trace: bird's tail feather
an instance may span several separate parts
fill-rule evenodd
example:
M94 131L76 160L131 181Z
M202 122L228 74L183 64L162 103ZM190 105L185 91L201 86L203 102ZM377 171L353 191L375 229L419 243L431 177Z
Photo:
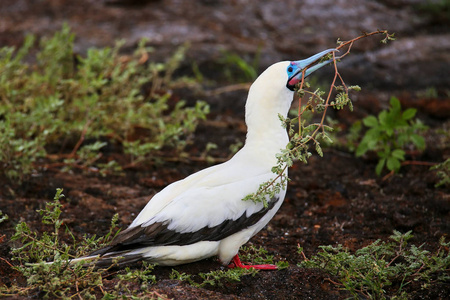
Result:
M105 255L98 255L98 254L87 256L77 258L70 260L69 264L75 264L79 262L85 262L84 266L95 265L95 267L100 268L109 267L113 265L119 267L132 264L142 259L143 257L141 253L135 254L131 254L115 252L116 253L109 253Z
M95 266L97 268L104 268L112 266L120 267L138 262L138 261L143 259L143 255L139 253L129 254L125 251L121 253L118 252L108 253L105 255L98 255L98 254L86 256L81 257L72 259L68 261L69 265L73 265L82 262L83 267ZM37 265L40 263L31 263L28 265ZM46 262L46 264L52 264L55 262Z

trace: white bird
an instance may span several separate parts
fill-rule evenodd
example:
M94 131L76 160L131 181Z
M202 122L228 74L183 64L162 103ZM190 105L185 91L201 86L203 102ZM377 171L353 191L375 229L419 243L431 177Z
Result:
M166 187L152 198L127 229L119 233L109 246L94 252L90 256L76 259L71 262L97 258L96 265L111 264L114 259L121 257L118 264L125 264L143 260L166 266L173 266L197 261L217 255L221 263L228 265L233 259L234 266L244 268L275 269L273 265L244 265L239 261L238 249L262 229L272 218L281 206L286 193L285 189L268 201L268 206L264 207L263 203L242 200L246 195L256 192L260 185L276 176L271 170L276 163L276 154L288 144L287 130L282 127L278 114L286 118L293 99L294 86L302 80L302 72L307 67L305 77L321 67L328 64L331 60L312 65L325 55L336 50L328 49L304 60L279 62L271 66L260 75L250 87L246 104L245 120L248 128L245 146L227 162L204 169Z

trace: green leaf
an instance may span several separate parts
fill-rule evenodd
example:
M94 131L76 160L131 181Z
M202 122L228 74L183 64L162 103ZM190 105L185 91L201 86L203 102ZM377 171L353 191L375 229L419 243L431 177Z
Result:
M319 156L323 157L323 152L319 142L317 142L316 145L316 151L319 155Z
M386 160L387 159L382 158L384 159L380 159L376 167L376 171L375 169L377 175L380 175L382 171L382 170L384 167Z
M402 162L405 158L404 157L405 154L405 151L404 151L400 149L396 149L392 151L391 156L398 159L398 160L402 160Z
M387 123L388 116L388 112L384 110L383 111L379 113L378 117L380 125L386 125Z
M378 121L376 117L374 116L369 116L363 119L363 124L367 127L374 127L378 126Z
M366 153L369 149L367 146L367 143L363 143L361 142L358 146L356 150L356 153L355 153L357 157L361 156Z
M385 131L388 137L389 135L389 137L393 136L394 132L393 128L386 128L386 131Z
M412 134L410 137L411 140L414 145L420 150L421 150L425 149L425 145L426 146L424 137L421 136L417 134Z
M376 128L372 128L367 131L364 137L365 138L369 141L372 140L376 141L381 140L383 133L378 127L374 127Z
M390 151L387 147L386 149L383 150L385 151L378 151L377 153L378 157L383 158L388 158L390 155Z
M417 110L413 108L410 108L406 110L402 113L402 119L407 120L412 119L416 114Z
M396 173L400 168L401 166L401 162L395 157L392 157L392 156L388 158L387 161L386 165L388 169L392 171L393 169Z
M401 105L399 99L395 97L391 97L390 100L390 104L393 112L394 111L400 111L401 109Z
M397 135L396 143L398 147L402 147L410 140L410 136L408 134L404 133L401 133Z

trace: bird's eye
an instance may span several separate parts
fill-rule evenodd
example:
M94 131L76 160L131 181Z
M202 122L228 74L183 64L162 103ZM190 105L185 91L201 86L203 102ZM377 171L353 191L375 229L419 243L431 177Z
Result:
M293 71L293 67L288 67L287 71L289 72L289 73Z

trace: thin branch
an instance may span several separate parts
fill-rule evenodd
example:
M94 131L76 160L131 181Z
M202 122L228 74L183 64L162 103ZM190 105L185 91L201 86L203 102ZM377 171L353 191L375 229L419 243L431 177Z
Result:
M393 36L391 34L390 36L387 30L379 30L369 33L365 33L365 31L362 35L348 41L342 42L340 42L340 45L335 49L338 50L348 45L349 45L349 48L346 53L342 56L341 57L345 56L350 52L350 48L352 47L354 42L363 38L378 34L384 34L385 36L385 40L386 40Z
M0 259L4 261L6 263L12 268L14 268L14 267L9 261L4 258L0 257Z
M75 280L76 294L80 300L82 300L82 298L80 294L78 283L77 277L75 272L72 272L76 278Z
M337 286L343 286L343 284L332 280L333 279L327 278L323 279L327 281L328 281L333 284Z
M91 122L90 120L87 120L83 128L80 138L72 151L69 156L69 158L70 158L74 157L76 153L80 147L84 140L89 126Z

